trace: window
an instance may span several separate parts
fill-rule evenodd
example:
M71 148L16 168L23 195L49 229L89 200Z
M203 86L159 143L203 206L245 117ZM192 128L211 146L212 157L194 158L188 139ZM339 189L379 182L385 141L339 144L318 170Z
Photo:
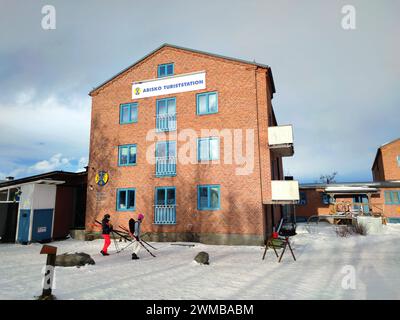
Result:
M123 166L136 165L136 157L137 149L136 144L132 145L127 145L119 146L119 155L118 164L119 166Z
M128 103L124 104L120 104L120 124L124 124L133 123L137 122L138 118L138 107L137 103Z
M203 186L198 186L198 210L219 210L220 208L220 186L218 185L205 185Z
M212 137L208 138L199 138L198 141L198 161L217 160L219 159L219 138L215 137Z
M307 204L306 193L304 192L300 192L300 196L299 205L305 205Z
M397 164L399 168L400 166L400 155L398 155L397 158Z
M174 74L174 64L172 63L167 63L169 64L164 64L158 65L158 76L159 78L162 77L170 76Z
M322 200L323 204L328 205L332 203L332 200L329 194L327 194L323 193L322 196Z
M161 99L157 100L156 105L156 127L157 131L171 131L176 130L176 98L167 98L165 99Z
M135 200L136 192L134 188L131 188L127 189L117 189L117 211L134 211L135 209Z
M156 195L155 202L156 206L172 206L176 205L176 191L175 187L157 187L156 190Z
M175 158L176 156L176 141L160 141L162 142L157 142L156 147L156 158L166 158L171 157Z
M154 224L176 224L176 191L175 187L158 187L155 189Z
M156 176L160 177L161 176L172 176L176 175L176 141L164 141L162 142L157 142L155 154L156 158Z
M400 191L385 191L385 204L400 204Z
M197 113L198 115L209 114L217 113L218 111L218 96L216 92L209 92L211 93L207 93L197 94Z

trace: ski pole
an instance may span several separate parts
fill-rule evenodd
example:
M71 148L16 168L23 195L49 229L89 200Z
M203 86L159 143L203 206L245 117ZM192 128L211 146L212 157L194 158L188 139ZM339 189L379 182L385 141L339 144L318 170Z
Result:
M156 250L158 250L158 249L151 245L147 242L145 240L141 240L141 241L150 247Z
M139 242L139 244L143 245L142 246L151 256L156 257L140 240L135 240Z
M121 249L121 251L125 250L127 248L135 242L131 241L128 245Z
M155 250L159 250L144 240L141 240L141 241L150 247ZM120 228L127 232L129 231L123 226L119 225Z
M120 251L118 245L116 241L114 232L112 232L113 239L114 245L116 249L117 252L115 253L119 253Z

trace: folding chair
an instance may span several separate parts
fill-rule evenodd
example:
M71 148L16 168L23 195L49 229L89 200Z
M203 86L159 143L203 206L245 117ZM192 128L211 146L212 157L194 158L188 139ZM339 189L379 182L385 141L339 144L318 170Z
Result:
M288 224L283 225L283 219L281 219L278 229L278 232L274 232L272 237L268 238L262 260L264 260L267 251L269 247L272 247L279 262L281 262L283 256L288 246L293 258L295 262L296 259L291 246L289 238L292 236L296 235L296 227L294 223ZM284 248L279 257L276 249L280 249Z

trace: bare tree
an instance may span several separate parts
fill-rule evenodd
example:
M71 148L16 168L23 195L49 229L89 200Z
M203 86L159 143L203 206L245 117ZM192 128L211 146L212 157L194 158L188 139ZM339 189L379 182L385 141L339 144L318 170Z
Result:
M337 173L336 171L331 174L329 174L321 175L320 178L319 177L321 183L331 184L336 182L335 177L337 176L338 172Z

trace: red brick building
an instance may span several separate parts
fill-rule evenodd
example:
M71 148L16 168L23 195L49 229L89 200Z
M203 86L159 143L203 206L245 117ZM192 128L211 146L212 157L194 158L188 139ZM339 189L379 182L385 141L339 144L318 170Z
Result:
M339 212L351 212L362 213L368 215L381 215L388 218L389 222L400 222L400 181L382 181L380 182L352 183L332 184L304 184L300 185L300 199L299 203L296 207L296 215L298 220L305 220L315 215L330 215Z
M126 225L130 217L136 218L138 213L144 213L143 232L149 232L153 240L163 241L186 240L226 244L261 244L280 218L282 204L298 200L298 182L283 180L282 157L293 155L293 139L291 126L277 126L272 103L275 88L271 68L265 65L185 48L165 44L91 91L92 107L86 225L86 233L97 231L94 221L109 212L113 225Z
M372 167L373 181L383 181L400 180L400 138L385 144L378 148L374 162Z
M367 214L379 214L387 217L390 222L400 222L400 138L389 143L385 144L378 148L377 153L372 166L373 182L359 183L327 184L304 184L300 186L300 201L297 207L297 216L307 219L314 215L328 215L337 212L350 211L357 212L361 211Z

